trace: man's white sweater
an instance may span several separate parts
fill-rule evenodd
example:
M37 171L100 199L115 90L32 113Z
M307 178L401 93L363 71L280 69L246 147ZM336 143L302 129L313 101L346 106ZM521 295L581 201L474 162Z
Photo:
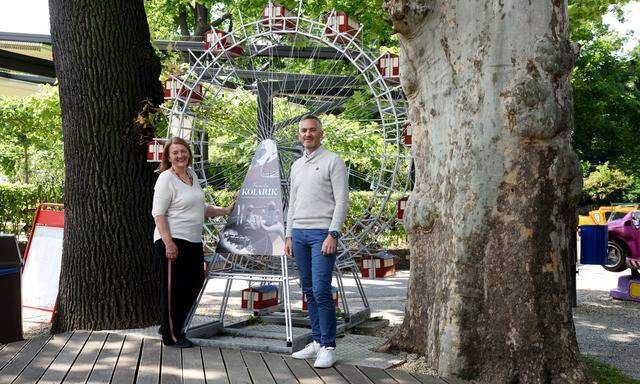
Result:
M287 219L287 227L286 236L291 237L292 228L301 229L327 229L331 231L340 231L348 211L348 177L346 167L343 161L337 154L325 149L321 146L309 155L305 154L293 163L290 174L291 183Z

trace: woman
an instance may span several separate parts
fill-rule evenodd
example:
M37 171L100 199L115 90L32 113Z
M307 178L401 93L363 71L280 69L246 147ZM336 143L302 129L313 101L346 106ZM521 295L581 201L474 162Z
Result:
M160 331L165 345L183 348L192 346L182 329L185 320L204 283L202 230L205 217L229 215L233 208L233 204L228 207L220 207L206 204L203 191L193 170L189 167L192 163L192 154L188 143L181 138L173 137L164 147L163 158L160 168L160 174L155 185L152 212L155 221L154 242L156 255L161 260L163 273L161 298L162 320Z

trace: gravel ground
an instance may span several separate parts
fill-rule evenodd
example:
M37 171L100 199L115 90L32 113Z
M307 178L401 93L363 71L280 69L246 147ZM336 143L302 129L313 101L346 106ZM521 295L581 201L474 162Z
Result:
M617 301L610 298L609 290L617 285L617 278L630 272L610 273L598 266L580 266L577 282L578 294L578 306L574 311L574 319L577 336L581 352L618 368L631 377L640 378L640 365L637 360L640 355L640 334L638 330L640 315L640 302ZM372 316L381 316L390 321L390 328L380 332L388 335L393 331L393 327L399 326L402 322L406 300L406 292L409 272L405 270L397 272L396 277L379 280L362 279L371 308ZM33 337L48 332L48 315L43 316L37 311L25 311L24 316L25 337ZM402 356L409 361L402 368L412 371L434 374L426 366L423 359L411 354ZM356 295L355 286L347 279L344 284L349 296ZM230 307L229 316L234 317L234 311Z
M608 272L599 266L580 266L577 281L578 306L574 310L574 320L579 346L582 353L614 366L633 378L640 379L640 302L622 301L612 299L609 295L609 290L617 286L618 277L629 274L628 270L621 273ZM404 311L408 271L399 271L396 277L385 280L389 286L381 285L382 280L364 280L373 314L389 319L392 327L401 324ZM434 374L426 366L422 358L410 354L405 356L408 362L402 368L412 371ZM384 332L390 333L393 328Z
M578 305L574 312L574 321L576 329L577 337L581 352L616 367L633 378L640 379L640 302L622 301L612 299L609 295L609 290L617 286L617 277L630 274L628 270L621 273L611 273L598 266L580 266L577 282L578 294Z

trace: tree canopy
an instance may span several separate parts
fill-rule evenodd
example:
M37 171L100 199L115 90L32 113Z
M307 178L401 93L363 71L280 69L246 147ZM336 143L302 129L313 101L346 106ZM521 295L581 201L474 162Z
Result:
M262 7L268 2L264 0L226 0L222 1L200 0L196 1L186 0L145 0L145 6L148 16L152 37L158 39L176 39L180 35L194 37L201 37L211 22L219 19L228 13L235 26L240 22L239 14L243 16L243 21L256 20L262 16ZM315 18L328 13L333 9L344 11L358 19L365 27L363 35L366 44L381 46L397 46L397 41L394 35L388 16L382 8L383 0L366 0L360 1L338 0L309 0L303 2L302 13L308 17ZM298 2L294 0L277 1L291 11L298 10Z
M618 166L627 173L640 176L640 138L637 133L640 126L640 69L637 64L637 58L625 56L621 51L624 39L602 25L593 30L594 38L583 45L581 54L577 61L573 79L575 123L573 138L574 147L580 158L595 164L609 162Z

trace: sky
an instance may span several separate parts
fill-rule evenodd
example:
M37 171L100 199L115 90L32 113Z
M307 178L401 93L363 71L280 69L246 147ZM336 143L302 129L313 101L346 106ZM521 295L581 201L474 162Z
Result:
M14 32L40 34L49 34L48 0L2 0L2 11L0 14L0 31L5 32ZM619 23L612 14L605 16L605 21L609 24L616 30L622 33L633 32L634 36L629 39L625 48L628 50L637 44L640 39L640 1L633 1L625 7L625 16L626 20L624 24Z
M48 0L1 0L1 4L2 11L0 14L0 32L13 32L39 34L50 34L49 18L48 11Z

